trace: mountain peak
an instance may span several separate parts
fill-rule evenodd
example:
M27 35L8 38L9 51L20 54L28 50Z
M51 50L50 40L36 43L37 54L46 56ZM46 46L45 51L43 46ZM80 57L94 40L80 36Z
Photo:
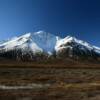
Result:
M29 38L31 35L31 33L27 33L21 36L22 37Z
M75 37L71 36L68 36L63 39L67 42L73 42L77 40Z
M45 40L46 38L46 40L51 38L55 37L55 35L48 32L43 31L40 31L32 33L32 36L37 38L37 37Z
M100 48L93 46L86 42L78 39L72 36L68 36L64 38L62 38L58 36L56 36L52 34L48 33L44 31L39 31L37 32L31 33L27 33L24 35L14 38L13 38L10 40L6 41L2 43L0 43L0 52L2 51L6 52L7 51L14 50L18 49L16 50L21 50L23 52L29 52L30 54L30 50L33 54L39 52L44 52L48 54L48 55L52 55L54 50L57 54L57 52L61 51L62 54L62 51L70 51L75 53L78 54L80 53L81 54L79 55L87 53L85 54L89 55L88 54L92 55L93 52L93 56L95 51L95 54L100 54Z
M45 31L41 30L33 33L36 35L47 33Z

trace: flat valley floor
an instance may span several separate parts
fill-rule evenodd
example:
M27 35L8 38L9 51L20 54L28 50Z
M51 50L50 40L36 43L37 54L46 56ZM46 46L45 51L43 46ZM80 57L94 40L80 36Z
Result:
M0 68L0 100L100 100L100 69L98 68L95 69L95 68L73 68L42 68L38 67L40 68L33 67L35 68Z

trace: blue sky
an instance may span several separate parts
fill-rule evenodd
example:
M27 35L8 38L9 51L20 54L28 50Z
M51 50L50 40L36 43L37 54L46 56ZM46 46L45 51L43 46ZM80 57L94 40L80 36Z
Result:
M90 43L95 45L100 46L100 0L0 0L0 40L2 40L23 34L27 32L33 32L41 30L55 34L60 33L60 35L64 37L64 36L71 35L84 40Z

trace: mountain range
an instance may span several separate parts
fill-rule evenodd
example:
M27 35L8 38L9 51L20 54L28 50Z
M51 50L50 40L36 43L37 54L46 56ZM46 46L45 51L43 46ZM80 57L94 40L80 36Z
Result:
M12 38L12 39L6 41L0 42L0 58L7 59L21 60L25 61L30 60L40 60L52 58L57 59L55 58L67 59L65 58L80 59L92 59L96 60L100 59L100 48L92 45L84 41L74 38L76 37L68 36L64 37L66 38L61 38L60 36L56 36L52 34L43 31L40 31L32 33L27 33L21 36Z

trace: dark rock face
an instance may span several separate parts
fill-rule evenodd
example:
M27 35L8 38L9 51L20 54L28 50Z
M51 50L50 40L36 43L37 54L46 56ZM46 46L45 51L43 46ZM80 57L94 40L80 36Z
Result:
M73 42L69 43L67 43L63 45L61 45L61 47L65 46L66 48L61 49L57 52L57 56L63 58L63 57L66 58L66 57L75 58L82 59L80 58L89 59L87 58L95 59L95 60L99 58L100 58L100 54L96 52L95 51L94 49L90 49L90 50L84 46L79 44L77 44Z
M37 60L46 59L47 54L39 52L35 53L35 55L32 51L28 50L27 52L24 52L20 49L13 49L15 50L3 51L5 52L0 52L0 57L3 58L7 59L5 58L10 59L11 59L19 61L28 61Z

